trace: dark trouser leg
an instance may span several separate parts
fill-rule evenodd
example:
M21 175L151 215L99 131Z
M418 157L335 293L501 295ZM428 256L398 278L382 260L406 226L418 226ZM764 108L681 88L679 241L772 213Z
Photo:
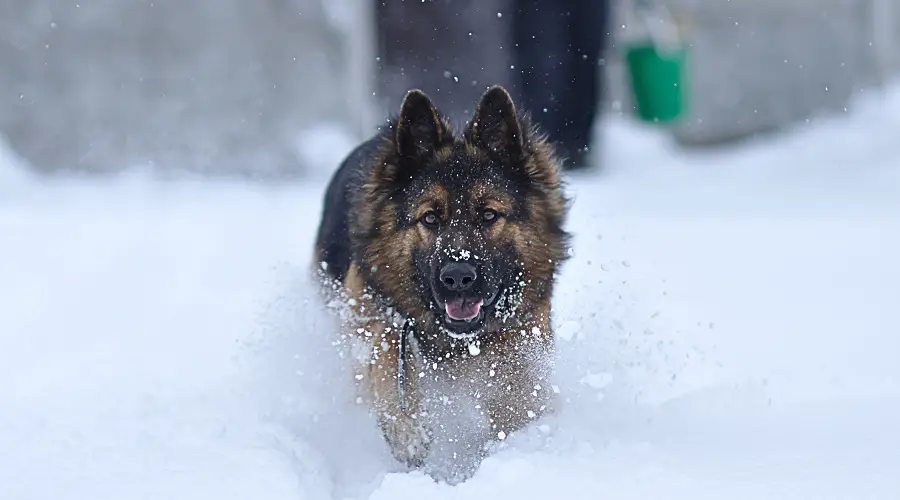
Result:
M530 111L540 127L561 147L562 153L570 158L569 164L583 165L587 159L582 153L591 141L591 131L603 92L599 61L607 38L609 14L609 5L607 0L520 0L513 18L514 62L518 85L517 92L519 101Z
M568 0L572 6L570 33L570 44L572 54L570 75L562 106L563 114L567 119L567 126L561 138L568 148L581 149L589 147L592 139L592 126L598 114L604 89L603 72L600 62L605 46L609 13L608 2L603 0Z
M567 0L519 0L513 16L512 32L514 47L514 80L517 84L516 98L530 113L542 132L547 133L551 140L558 141L565 127L566 119L563 101L567 88L571 56L569 48L569 9Z

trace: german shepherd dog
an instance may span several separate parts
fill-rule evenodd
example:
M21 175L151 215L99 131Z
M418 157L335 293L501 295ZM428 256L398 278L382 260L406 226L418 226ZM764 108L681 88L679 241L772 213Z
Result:
M340 292L346 305L342 334L362 347L360 368L356 375L362 399L371 406L395 458L415 468L441 448L446 461L461 461L466 453L480 462L491 442L499 441L551 409L554 396L547 379L551 372L554 339L550 324L551 296L557 271L567 256L568 235L563 227L568 207L559 179L558 162L551 146L531 124L527 114L519 114L506 89L496 85L484 93L471 120L458 132L438 113L429 97L417 89L406 93L398 117L388 121L379 134L353 150L334 175L327 190L315 251L318 272Z

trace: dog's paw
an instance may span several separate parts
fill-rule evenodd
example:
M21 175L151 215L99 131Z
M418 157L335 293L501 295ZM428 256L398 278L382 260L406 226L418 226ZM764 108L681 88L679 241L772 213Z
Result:
M423 463L428 451L430 443L429 434L420 421L408 415L401 414L396 416L384 416L381 420L381 426L385 439L390 447L393 455L397 460L410 467L420 467Z

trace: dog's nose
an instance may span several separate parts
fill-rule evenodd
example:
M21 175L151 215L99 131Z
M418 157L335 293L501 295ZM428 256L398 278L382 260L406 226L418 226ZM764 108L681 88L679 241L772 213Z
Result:
M440 274L440 280L447 289L453 291L464 291L472 287L477 278L476 268L472 265L464 262L450 262L442 267Z

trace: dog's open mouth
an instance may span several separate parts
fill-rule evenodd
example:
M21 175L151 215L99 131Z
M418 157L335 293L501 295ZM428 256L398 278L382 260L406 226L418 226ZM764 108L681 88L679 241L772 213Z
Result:
M462 295L442 300L444 311L442 325L446 333L455 339L471 339L478 335L483 327L489 311L501 290L495 290L486 297L470 296Z
M485 304L483 299L472 297L459 297L447 300L444 304L444 331L451 337L458 340L462 340L474 338L478 333L483 324L485 317Z
M470 322L479 318L484 303L484 299L468 298L461 297L449 300L445 304L445 309L446 317L453 321L461 321Z

